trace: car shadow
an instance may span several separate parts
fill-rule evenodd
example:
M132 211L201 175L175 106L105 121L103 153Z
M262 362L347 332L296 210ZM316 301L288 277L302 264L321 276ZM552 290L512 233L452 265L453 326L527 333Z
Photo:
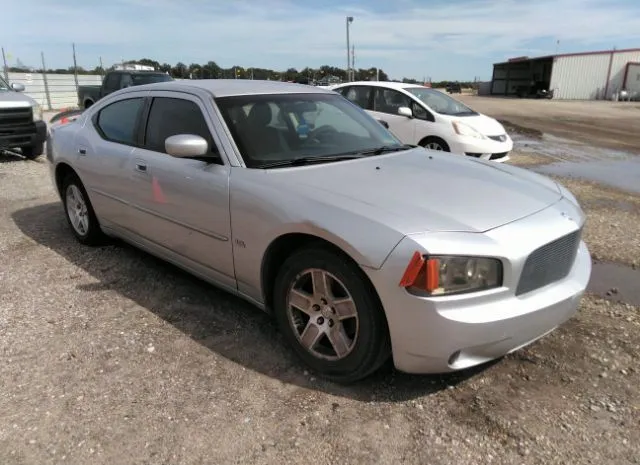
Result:
M222 356L247 368L287 383L361 401L380 401L391 402L404 401L452 387L477 374L496 362L472 369L445 375L408 375L395 370L390 361L372 376L351 385L341 385L324 380L309 373L281 338L272 317L243 300L206 283L170 264L120 241L114 240L102 247L88 247L80 245L69 230L60 203L50 203L17 211L11 215L16 225L24 234L86 272L95 279L95 283L77 285L85 292L112 290L129 299L168 322L195 341Z

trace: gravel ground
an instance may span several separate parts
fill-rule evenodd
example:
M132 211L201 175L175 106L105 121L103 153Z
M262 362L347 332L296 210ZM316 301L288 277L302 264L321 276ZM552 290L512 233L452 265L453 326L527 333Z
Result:
M251 306L127 245L116 243L99 248L85 248L76 243L67 228L59 202L50 184L46 162L5 158L0 165L0 250L4 263L0 271L0 464L198 464L202 463L327 464L403 463L412 464L638 464L640 455L640 317L639 308L589 295L584 299L579 313L556 331L531 346L484 368L448 376L408 376L387 368L355 386L342 387L314 378L294 359L268 317ZM638 260L638 221L640 198L583 181L563 180L578 196L588 213L587 242L599 259L630 263ZM515 156L513 163L535 165L533 160Z

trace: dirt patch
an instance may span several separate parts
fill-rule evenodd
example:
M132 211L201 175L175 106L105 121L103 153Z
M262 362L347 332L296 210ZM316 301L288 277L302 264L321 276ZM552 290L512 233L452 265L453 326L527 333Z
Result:
M502 119L497 119L505 128L509 133L514 133L536 138L542 137L543 134L542 131L532 128L523 126L515 123L508 120Z
M532 346L480 369L449 376L408 376L387 368L352 387L339 386L317 379L303 368L291 354L268 317L251 306L129 246L117 243L97 248L82 247L73 240L44 164L19 161L0 165L0 245L4 266L0 270L0 412L0 464L197 464L204 463L309 464L471 464L475 463L540 464L636 463L640 455L639 394L640 308L586 296L576 317ZM620 224L620 230L633 231L615 215L620 213L589 202L607 195L635 206L635 201L620 193L572 182L567 183L585 204L590 217ZM635 252L622 233L600 250L627 262ZM600 230L592 229L592 237L606 237Z

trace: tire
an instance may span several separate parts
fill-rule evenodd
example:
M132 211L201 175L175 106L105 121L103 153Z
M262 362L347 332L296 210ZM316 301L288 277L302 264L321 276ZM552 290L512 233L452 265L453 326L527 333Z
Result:
M24 157L30 160L34 160L44 153L44 143L42 142L35 145L27 147L22 147L22 153Z
M61 194L66 218L73 234L80 243L91 246L100 245L104 242L105 237L102 231L86 191L78 176L74 174L68 174L63 181ZM73 212L79 213L82 219L81 226L74 225ZM69 204L75 199L77 205Z
M450 152L450 148L446 142L442 139L437 137L427 137L421 141L419 145L423 147L428 149L441 151Z
M276 278L274 292L274 312L280 331L302 361L317 374L330 380L345 384L357 381L376 371L390 357L391 349L388 328L384 312L372 286L361 271L346 259L330 250L322 247L315 247L294 252L282 265ZM313 274L317 277L322 273L333 285L333 291L313 294ZM290 291L295 288L310 298L298 307L308 306L306 312L289 307ZM302 335L316 335L315 342L309 350L302 342ZM320 301L321 295L327 297L326 306ZM332 344L332 340L338 342L337 347ZM347 302L350 297L352 306ZM342 298L342 304L337 303ZM342 312L344 319L340 318Z

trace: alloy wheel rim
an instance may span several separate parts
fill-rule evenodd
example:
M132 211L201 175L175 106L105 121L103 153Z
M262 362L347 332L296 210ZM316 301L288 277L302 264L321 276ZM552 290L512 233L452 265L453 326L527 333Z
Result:
M82 236L87 234L89 227L89 220L87 206L84 197L77 186L72 184L68 188L66 194L66 199L67 213L73 228L76 232Z
M312 355L323 360L337 361L345 358L352 352L357 341L359 329L359 321L357 307L351 295L345 285L334 275L322 269L313 268L305 270L297 275L289 289L286 304L288 319L300 344Z
M426 147L429 149L434 150L442 151L443 149L441 145L439 143L435 142L429 142Z

